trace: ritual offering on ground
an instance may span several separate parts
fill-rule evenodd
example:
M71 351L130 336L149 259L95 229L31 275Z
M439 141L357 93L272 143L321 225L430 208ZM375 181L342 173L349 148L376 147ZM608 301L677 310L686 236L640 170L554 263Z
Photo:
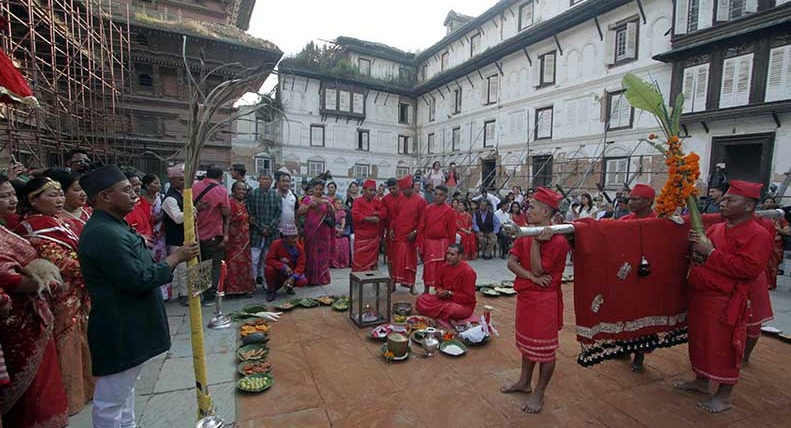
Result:
M237 366L237 371L244 376L255 374L259 374L268 373L272 370L272 364L267 362L258 360L242 362Z
M423 341L426 336L426 329L413 330L410 334L410 339L415 343L423 347ZM438 340L450 340L454 337L453 333L440 329L436 329L434 335Z
M391 353L393 359L404 357L406 356L409 350L409 339L407 335L401 333L395 332L391 332L387 337L387 343L384 347L388 348L384 351Z
M424 329L428 327L432 327L436 326L436 321L430 318L423 316L415 315L417 316L411 316L406 319L405 323L408 331L420 330Z
M282 311L287 311L292 309L296 307L296 305L292 302L283 302L276 306L276 308Z
M302 299L297 299L291 302L292 303L306 308L310 308L318 306L319 304L317 301L311 298L300 298Z
M493 289L498 292L500 295L511 296L516 295L517 293L513 288L501 287L497 287Z
M384 324L373 328L368 334L368 338L377 341L383 341L387 340L387 337L390 332L393 331L393 326L388 324Z
M237 388L242 391L247 392L261 392L270 388L273 384L273 379L271 375L267 374L252 374L254 375L245 376L237 382Z
M242 344L245 345L260 343L266 343L269 341L269 337L267 333L259 332L255 332L242 336Z
M496 297L501 296L499 292L492 288L486 287L480 289L480 292L484 295L488 297Z
M338 311L347 311L349 308L349 300L344 296L342 296L332 303L332 309Z
M266 358L269 352L269 348L262 344L251 344L240 347L237 351L237 354L240 360L243 361L262 360Z
M510 288L514 288L514 281L508 280L503 280L505 281L501 281L500 285L501 287Z
M268 333L270 329L268 325L264 320L258 319L258 320L247 322L240 326L240 336L243 337L253 333Z
M407 316L405 315L398 314L394 314L393 317L393 322L397 324L403 324L406 322Z
M413 303L404 301L400 301L393 304L393 313L399 315L406 317L410 315L413 309Z
M332 305L334 302L335 300L336 299L330 296L322 296L315 298L315 300L322 305L327 306Z
M462 342L455 340L448 340L450 341L445 341L440 344L440 351L448 355L453 356L460 356L466 354L466 346Z

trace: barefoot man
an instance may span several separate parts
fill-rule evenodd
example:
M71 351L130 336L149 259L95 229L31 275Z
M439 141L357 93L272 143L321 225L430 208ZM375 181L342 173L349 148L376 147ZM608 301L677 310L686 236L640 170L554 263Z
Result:
M558 208L561 196L554 192L545 188L538 188L529 203L527 210L527 220L530 225L546 227L539 236L518 238L511 249L508 267L516 276L514 288L518 292L516 310L516 345L522 355L520 379L515 383L504 386L499 390L504 393L519 392L531 393L523 409L526 413L535 413L541 411L544 401L544 393L555 369L556 351L559 346L558 332L562 326L563 306L561 288L561 281L569 246L565 238L560 235L553 235L553 231L549 227L552 218ZM532 373L536 363L540 363L538 384L532 389Z
M756 281L767 287L764 271L772 249L772 242L768 233L755 219L753 215L760 195L761 184L732 180L728 191L720 202L720 212L725 221L708 227L705 237L690 231L690 241L693 252L704 261L692 265L688 279L691 292L688 312L689 352L692 369L697 379L673 385L679 389L709 394L709 384L712 380L719 385L714 395L697 405L710 412L720 412L731 408L730 397L733 388L739 379L746 338L746 326L749 320L748 294Z
M423 265L424 294L429 292L429 287L433 287L437 284L439 277L439 269L445 262L448 245L455 241L457 227L455 210L446 202L448 189L445 185L439 185L435 188L433 202L427 206L418 229L418 247L422 257Z
M395 284L399 283L403 286L409 288L411 293L415 293L414 287L417 268L417 239L418 228L426 209L426 201L414 192L412 176L406 176L398 179L397 183L401 192L397 199L397 206L394 213L388 213L392 230L391 235L393 240L392 263L391 275Z
M438 267L437 279L434 285L436 294L422 294L416 300L416 308L419 314L431 317L449 324L454 321L466 319L472 315L476 305L475 286L477 274L462 258L464 253L463 245L453 243L448 246L443 264Z

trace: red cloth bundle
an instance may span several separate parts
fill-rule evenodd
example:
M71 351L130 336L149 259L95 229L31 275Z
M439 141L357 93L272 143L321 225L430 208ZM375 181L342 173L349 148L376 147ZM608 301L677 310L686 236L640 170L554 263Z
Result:
M578 340L584 346L578 362L586 366L633 351L649 351L655 348L675 345L686 341L686 313L687 307L686 276L688 268L688 242L689 224L679 225L667 219L649 219L618 221L599 221L585 219L575 223L574 272L574 301ZM641 268L643 257L648 265Z

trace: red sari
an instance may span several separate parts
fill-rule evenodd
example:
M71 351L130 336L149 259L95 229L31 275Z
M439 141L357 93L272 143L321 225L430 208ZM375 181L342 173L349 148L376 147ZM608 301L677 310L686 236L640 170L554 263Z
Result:
M423 261L423 280L426 287L431 287L438 283L439 269L445 262L445 254L449 245L454 242L457 229L455 211L447 204L430 204L426 208L418 230L418 245L421 250Z
M310 209L305 213L304 232L304 244L307 263L306 272L308 284L313 285L325 285L330 283L330 260L334 257L335 243L335 232L334 227L329 227L324 221L325 216L333 216L328 207L333 203L327 197L320 197L330 204L321 203L315 208ZM307 206L316 198L312 196L306 196L301 203Z
M473 260L477 259L478 248L477 243L477 239L475 235L472 231L472 217L470 213L466 212L457 212L456 215L457 232L461 238L461 243L464 248L465 258L467 260ZM460 229L465 229L469 231L469 233L463 231Z
M514 287L518 293L515 313L516 323L516 346L525 357L534 362L550 362L555 360L555 353L559 346L558 333L563 323L563 304L561 286L562 276L569 247L568 243L563 235L555 235L548 241L540 243L541 265L545 273L553 278L548 286L543 287L527 279L516 277ZM531 271L530 255L533 237L522 237L515 241L510 253L518 258L520 266Z
M240 294L251 293L255 291L255 283L252 272L252 258L249 234L249 216L244 203L239 201L234 198L230 198L230 208L229 239L226 251L227 274L224 287L226 294Z
M14 288L23 280L20 270L37 257L36 251L27 241L0 226L0 286L11 296L12 308L8 317L0 319L0 344L4 350L5 360L10 377L10 384L0 387L0 407L5 427L30 427L59 428L68 425L67 400L62 381L53 334L53 316L45 299L33 293L13 293Z
M90 301L81 272L77 254L78 236L61 220L54 216L34 214L26 216L17 228L19 234L27 238L40 256L56 265L60 270L65 286L58 289L50 297L50 305L54 318L54 333L61 373L69 404L69 414L74 414L80 411L88 401L92 400L95 382L91 373L91 362L87 336L87 321L90 310Z
M384 216L384 207L378 199L374 198L369 201L364 197L356 199L351 211L352 215L352 224L355 235L353 252L352 257L352 271L368 271L377 269L380 239L380 227L379 223L366 222L364 218L373 216L377 214L381 220Z

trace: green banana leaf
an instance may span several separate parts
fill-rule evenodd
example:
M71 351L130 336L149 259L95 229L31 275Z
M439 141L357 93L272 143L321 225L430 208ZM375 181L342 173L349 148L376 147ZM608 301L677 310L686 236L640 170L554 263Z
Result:
M655 116L662 126L668 137L671 135L670 122L670 118L662 96L655 86L643 80L631 73L627 73L622 80L622 85L626 90L625 95L630 104L635 108L643 110L648 112Z

